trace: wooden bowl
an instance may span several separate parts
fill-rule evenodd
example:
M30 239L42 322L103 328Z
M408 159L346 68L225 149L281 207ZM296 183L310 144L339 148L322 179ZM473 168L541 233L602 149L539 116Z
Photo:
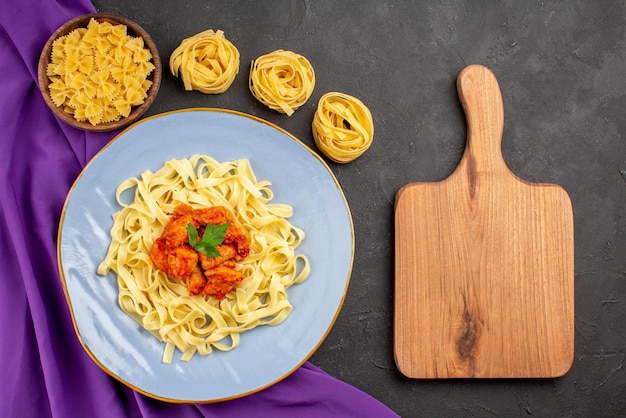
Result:
M39 87L45 101L56 116L67 124L83 130L104 132L124 128L139 119L153 103L160 86L162 74L162 67L158 51L154 42L147 32L135 22L123 16L111 13L96 13L79 16L69 21L60 27L51 35L41 53L38 65L38 75ZM94 125L87 121L78 121L69 113L54 104L50 96L49 86L51 82L47 74L47 66L50 61L53 43L57 38L64 36L79 28L86 28L92 18L101 23L106 22L126 25L128 36L139 37L143 39L145 47L149 49L152 55L151 61L155 68L147 78L153 83L147 91L147 96L141 105L133 106L129 115L116 121L98 123Z

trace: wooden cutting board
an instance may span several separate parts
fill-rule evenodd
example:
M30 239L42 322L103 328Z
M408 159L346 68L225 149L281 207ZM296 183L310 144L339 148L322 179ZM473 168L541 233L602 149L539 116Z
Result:
M533 184L519 179L506 166L501 151L504 116L501 92L494 74L484 66L473 65L464 69L457 78L457 89L467 120L467 144L460 163L451 176L440 182L407 184L397 193L395 203L395 290L394 353L397 366L404 375L415 378L543 378L562 376L572 366L574 347L574 252L573 213L569 196L563 188L549 184ZM538 132L530 141L539 140L544 133Z

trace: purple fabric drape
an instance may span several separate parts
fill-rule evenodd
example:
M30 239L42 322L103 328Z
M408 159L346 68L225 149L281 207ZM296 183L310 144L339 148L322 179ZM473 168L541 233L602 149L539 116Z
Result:
M96 11L88 0L0 0L0 168L0 253L2 257L0 283L0 414L4 417L128 417L257 416L288 417L339 416L379 417L397 416L377 400L355 388L335 379L309 363L278 384L248 397L221 403L197 405L171 404L154 400L137 393L107 375L85 353L75 334L57 270L56 237L62 205L72 183L87 162L115 133L86 133L68 126L57 120L45 105L37 86L37 63L40 52L49 35L64 22L76 16Z

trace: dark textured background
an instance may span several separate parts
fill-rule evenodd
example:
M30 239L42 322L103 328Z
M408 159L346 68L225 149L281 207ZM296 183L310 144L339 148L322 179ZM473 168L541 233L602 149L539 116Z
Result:
M285 129L316 150L310 128L317 101L325 92L338 91L356 96L370 108L375 120L375 138L369 152L346 166L328 162L344 190L352 212L356 236L356 255L349 291L336 324L311 361L330 374L369 393L404 416L626 416L626 299L625 226L626 183L618 171L626 165L626 38L626 3L618 0L431 1L214 1L94 0L97 10L121 13L139 22L156 40L164 66L164 81L150 114L189 107L217 107L237 110L267 119ZM393 361L393 200L398 188L409 182L442 180L456 168L465 144L465 122L454 85L458 72L471 62L490 66L500 82L505 108L503 154L512 171L527 181L561 184L571 195L575 216L575 359L571 371L562 378L539 380L463 380L415 381L402 377ZM181 82L167 71L169 56L182 39L208 29L222 29L241 52L241 73L227 92L218 96L184 91ZM250 61L279 47L305 55L316 69L316 87L310 100L291 117L273 112L257 102L246 87Z

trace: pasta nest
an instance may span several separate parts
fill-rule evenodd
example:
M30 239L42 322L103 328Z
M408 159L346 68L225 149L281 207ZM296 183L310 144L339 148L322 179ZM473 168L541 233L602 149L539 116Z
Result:
M308 100L313 91L315 84L315 75L313 67L305 57L296 53L280 49L261 56L252 62L249 78L249 88L253 95L262 103L272 109L290 116Z
M210 29L183 40L170 56L170 70L173 75L181 78L187 91L196 90L206 94L216 94L223 93L230 87L239 71L240 57L238 49L224 36L224 32L220 30L214 31Z
M353 161L365 152L370 146L373 140L374 126L371 112L359 99L346 94L335 92L329 92L321 97L312 124L312 130L315 142L320 150L329 158L338 163L345 163Z

